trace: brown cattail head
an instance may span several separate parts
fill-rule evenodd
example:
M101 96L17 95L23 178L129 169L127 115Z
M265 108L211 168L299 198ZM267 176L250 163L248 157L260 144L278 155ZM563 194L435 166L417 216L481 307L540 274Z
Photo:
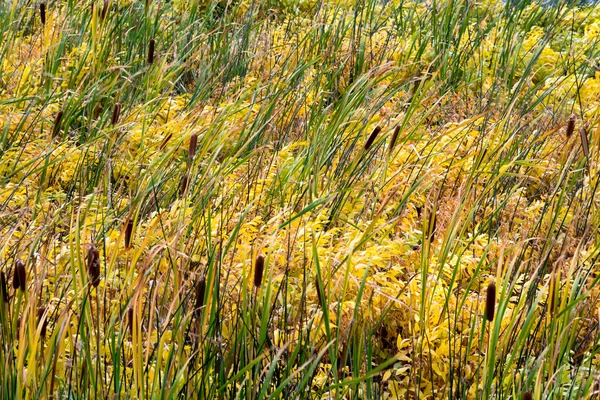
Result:
M579 130L581 141L581 143L584 155L587 158L589 158L589 145L586 127L584 126Z
M533 397L531 392L527 391L528 392L524 392L523 395L522 399L525 400L533 400Z
M264 270L264 256L262 255L258 255L256 259L255 265L254 276L254 285L257 289L261 286Z
M133 307L129 307L127 311L127 315L129 330L130 328L130 334L133 335L133 324L134 312Z
M43 2L41 2L39 8L40 6L40 18L43 25L45 25L46 21L46 4Z
M87 255L87 270L91 283L93 287L97 287L100 282L100 261L99 252L96 246L92 245L88 248Z
M107 14L109 6L109 0L105 0L103 6L101 13L101 19L104 20Z
M112 115L111 122L113 126L117 124L119 119L121 108L121 104L117 102L114 106Z
M156 39L152 38L149 43L148 50L147 62L148 64L152 64L154 61L155 41L155 40Z
M61 110L56 114L55 118L54 123L52 134L52 136L53 138L57 136L60 130L61 121L64 113L63 110Z
M185 194L187 187L189 179L189 174L190 173L186 172L181 181L180 188L180 196L182 196Z
M133 226L133 221L132 219L128 219L127 224L125 230L125 248L128 249L131 247L131 241Z
M392 135L392 138L391 138L388 150L390 152L390 154L393 149L397 140L400 130L400 125L396 126Z
M573 133L575 128L575 124L576 118L574 114L572 114L569 118L567 122L566 135L567 139L571 137Z
M380 132L382 128L380 126L376 126L368 138L364 146L365 150L367 150L370 148L377 136Z
M196 151L198 135L196 134L192 134L190 138L190 141L188 151L188 158L190 162L192 161L195 155Z
M199 316L204 305L204 301L206 286L206 282L204 277L198 281L198 282L196 286L196 291L195 293L196 297L194 313L198 316Z
M45 338L46 334L47 326L47 317L44 316L46 309L45 307L41 307L37 309L37 312L38 324L42 323L41 324L41 331L40 335L42 339Z
M5 303L8 303L9 299L7 285L7 281L5 273L3 271L1 272L0 273L0 291L1 291L0 295Z
M25 292L26 286L26 275L25 264L22 260L17 260L15 264L13 278L13 288L15 289L20 288L22 292Z
M496 287L493 282L488 285L487 291L486 302L486 312L485 310L486 317L489 322L492 322L494 318L496 298Z

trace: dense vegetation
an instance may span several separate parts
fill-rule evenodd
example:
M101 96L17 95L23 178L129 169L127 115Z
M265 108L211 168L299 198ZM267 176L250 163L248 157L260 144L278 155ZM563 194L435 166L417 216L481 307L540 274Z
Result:
M0 2L0 394L3 399L84 398L403 399L408 398L583 399L600 392L600 273L600 203L596 198L600 160L600 7L489 0L294 1L50 0L46 3L16 0Z

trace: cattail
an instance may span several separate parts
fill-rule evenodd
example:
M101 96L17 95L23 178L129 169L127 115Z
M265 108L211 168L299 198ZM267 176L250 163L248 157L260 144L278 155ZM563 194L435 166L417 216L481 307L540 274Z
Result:
M254 286L258 289L261 285L263 276L264 268L264 256L262 255L258 255L256 259L255 265L254 278Z
M0 284L1 296L5 303L8 303L9 299L7 287L7 281L5 273L3 272L4 271L0 272Z
M366 150L369 150L374 141L381 130L382 129L380 126L376 126L368 138L364 146L365 151Z
M567 138L570 138L571 137L573 133L575 128L575 124L576 118L574 114L572 114L569 118L567 122L566 134Z
M17 260L15 264L13 278L13 288L15 289L20 288L22 292L25 292L26 286L26 275L25 264L22 260Z
M198 282L196 286L196 293L195 291L196 299L194 313L198 316L199 316L204 305L204 301L206 286L206 282L204 277L198 281Z
M127 311L128 321L128 325L130 330L130 334L133 335L133 322L134 312L133 307L129 307Z
M392 135L392 137L388 148L390 153L393 149L397 140L400 130L400 125L396 126Z
M117 124L119 119L121 108L121 104L117 102L114 106L112 115L111 122L113 126Z
M524 392L523 395L522 399L525 400L533 400L533 397L531 392L527 391L528 392Z
M107 14L109 6L109 0L105 0L103 6L101 13L101 19L104 20Z
M148 64L152 64L154 61L155 40L154 38L153 38L152 38L149 43L148 51L147 62Z
M97 248L93 245L88 248L87 255L87 270L91 283L93 287L97 287L100 282L100 261L99 252Z
M320 306L323 307L324 304L323 299L321 291L321 286L318 277L316 277L315 282L316 289L317 293L318 301Z
M46 21L46 4L42 2L39 7L40 7L40 16L42 24L45 25Z
M185 194L187 187L189 178L189 174L190 173L186 172L181 181L180 188L180 196L182 196Z
M60 110L56 115L53 128L52 135L53 138L57 136L60 130L60 126L63 115L63 110Z
M130 218L127 222L126 228L125 231L125 248L128 249L131 247L131 239L133 227L133 220L131 219Z
M582 127L579 132L580 134L581 142L584 155L587 158L589 158L589 146L587 134L585 127Z
M46 309L45 307L41 307L37 309L38 325L41 321L41 332L40 334L41 338L45 338L46 334L47 326L47 318L44 317L45 311L46 313Z
M493 282L488 285L487 291L486 302L486 312L485 310L486 317L489 322L492 322L494 318L495 309L496 295L496 287L494 283Z
M192 134L190 140L188 151L188 158L190 162L192 161L194 157L196 152L197 142L198 137L197 134Z

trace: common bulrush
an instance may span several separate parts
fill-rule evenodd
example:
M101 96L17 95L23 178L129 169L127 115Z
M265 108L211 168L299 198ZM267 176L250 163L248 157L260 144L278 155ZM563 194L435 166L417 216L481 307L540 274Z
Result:
M40 10L40 18L43 26L46 22L46 5L43 1L39 6Z
M571 115L568 120L567 123L566 133L566 137L569 138L571 137L574 131L575 127L575 123L576 119L575 115Z
M119 119L121 108L121 103L116 102L114 106L111 121L111 123L113 126L117 124Z
M204 277L202 277L198 282L196 285L195 296L195 304L194 313L198 316L199 316L204 305L204 299L206 287L206 282Z
M398 137L400 131L400 127L401 126L397 125L394 130L390 141L388 149L389 153L391 153L394 147Z
M53 127L52 136L53 138L57 136L60 130L61 121L64 113L63 110L61 110L56 114Z
M258 289L261 285L263 276L264 268L264 256L262 255L258 255L256 259L255 265L254 276L254 286Z
M366 150L370 150L369 149L373 143L380 132L382 128L378 125L379 126L376 126L368 138L364 146L365 151Z
M97 287L100 282L100 261L99 252L96 246L92 245L88 248L87 255L87 270L89 278L93 287Z
M127 224L125 230L125 239L124 237L125 243L125 248L128 249L131 247L131 241L133 226L133 221L132 219L128 219Z
M152 64L154 61L155 41L155 40L156 39L152 38L149 43L148 49L147 62L148 64Z
M21 292L25 292L26 286L26 273L25 264L22 260L17 260L15 264L13 278L13 288L15 289L20 288Z
M197 144L198 135L196 134L192 134L190 138L190 141L188 151L188 160L191 162L195 156Z
M493 282L488 285L486 299L485 311L486 317L489 322L493 322L495 312L496 294L496 287Z

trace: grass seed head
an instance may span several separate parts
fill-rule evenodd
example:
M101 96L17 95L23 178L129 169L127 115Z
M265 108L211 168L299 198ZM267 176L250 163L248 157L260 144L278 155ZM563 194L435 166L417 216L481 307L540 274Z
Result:
M257 289L261 286L264 270L264 256L262 255L258 255L256 259L255 265L254 276L254 285Z
M40 18L43 26L46 22L46 5L43 1L39 6L40 10Z
M98 287L100 280L100 261L99 252L96 246L92 245L88 248L87 255L87 270L91 283L93 287Z
M131 247L131 241L133 226L133 221L132 219L128 219L125 231L125 239L124 237L125 243L125 248L128 249Z
M389 145L389 153L391 153L394 147L398 137L400 130L400 125L396 126L392 135Z
M376 126L368 138L364 146L365 150L369 150L369 149L373 143L380 132L382 128L378 125L379 126Z
M204 301L206 286L206 282L204 277L198 281L198 282L196 286L195 299L195 306L194 313L198 316L200 315L202 308L204 305Z
M196 134L192 134L190 140L188 151L188 158L190 162L192 161L195 155L196 151L198 135Z
M486 312L485 310L487 321L492 322L494 318L496 298L496 287L494 283L493 282L488 285L487 291L486 302Z
M15 289L20 288L22 292L25 292L26 286L26 273L25 264L22 260L17 260L15 264L13 278L13 288Z
M121 108L121 104L117 102L114 106L112 115L111 122L113 126L117 124L119 119Z
M154 60L155 43L155 39L153 38L152 38L149 43L148 50L147 63L149 64L153 64Z
M569 118L567 122L566 135L567 139L571 137L573 133L575 128L575 124L576 118L574 114L572 114Z

